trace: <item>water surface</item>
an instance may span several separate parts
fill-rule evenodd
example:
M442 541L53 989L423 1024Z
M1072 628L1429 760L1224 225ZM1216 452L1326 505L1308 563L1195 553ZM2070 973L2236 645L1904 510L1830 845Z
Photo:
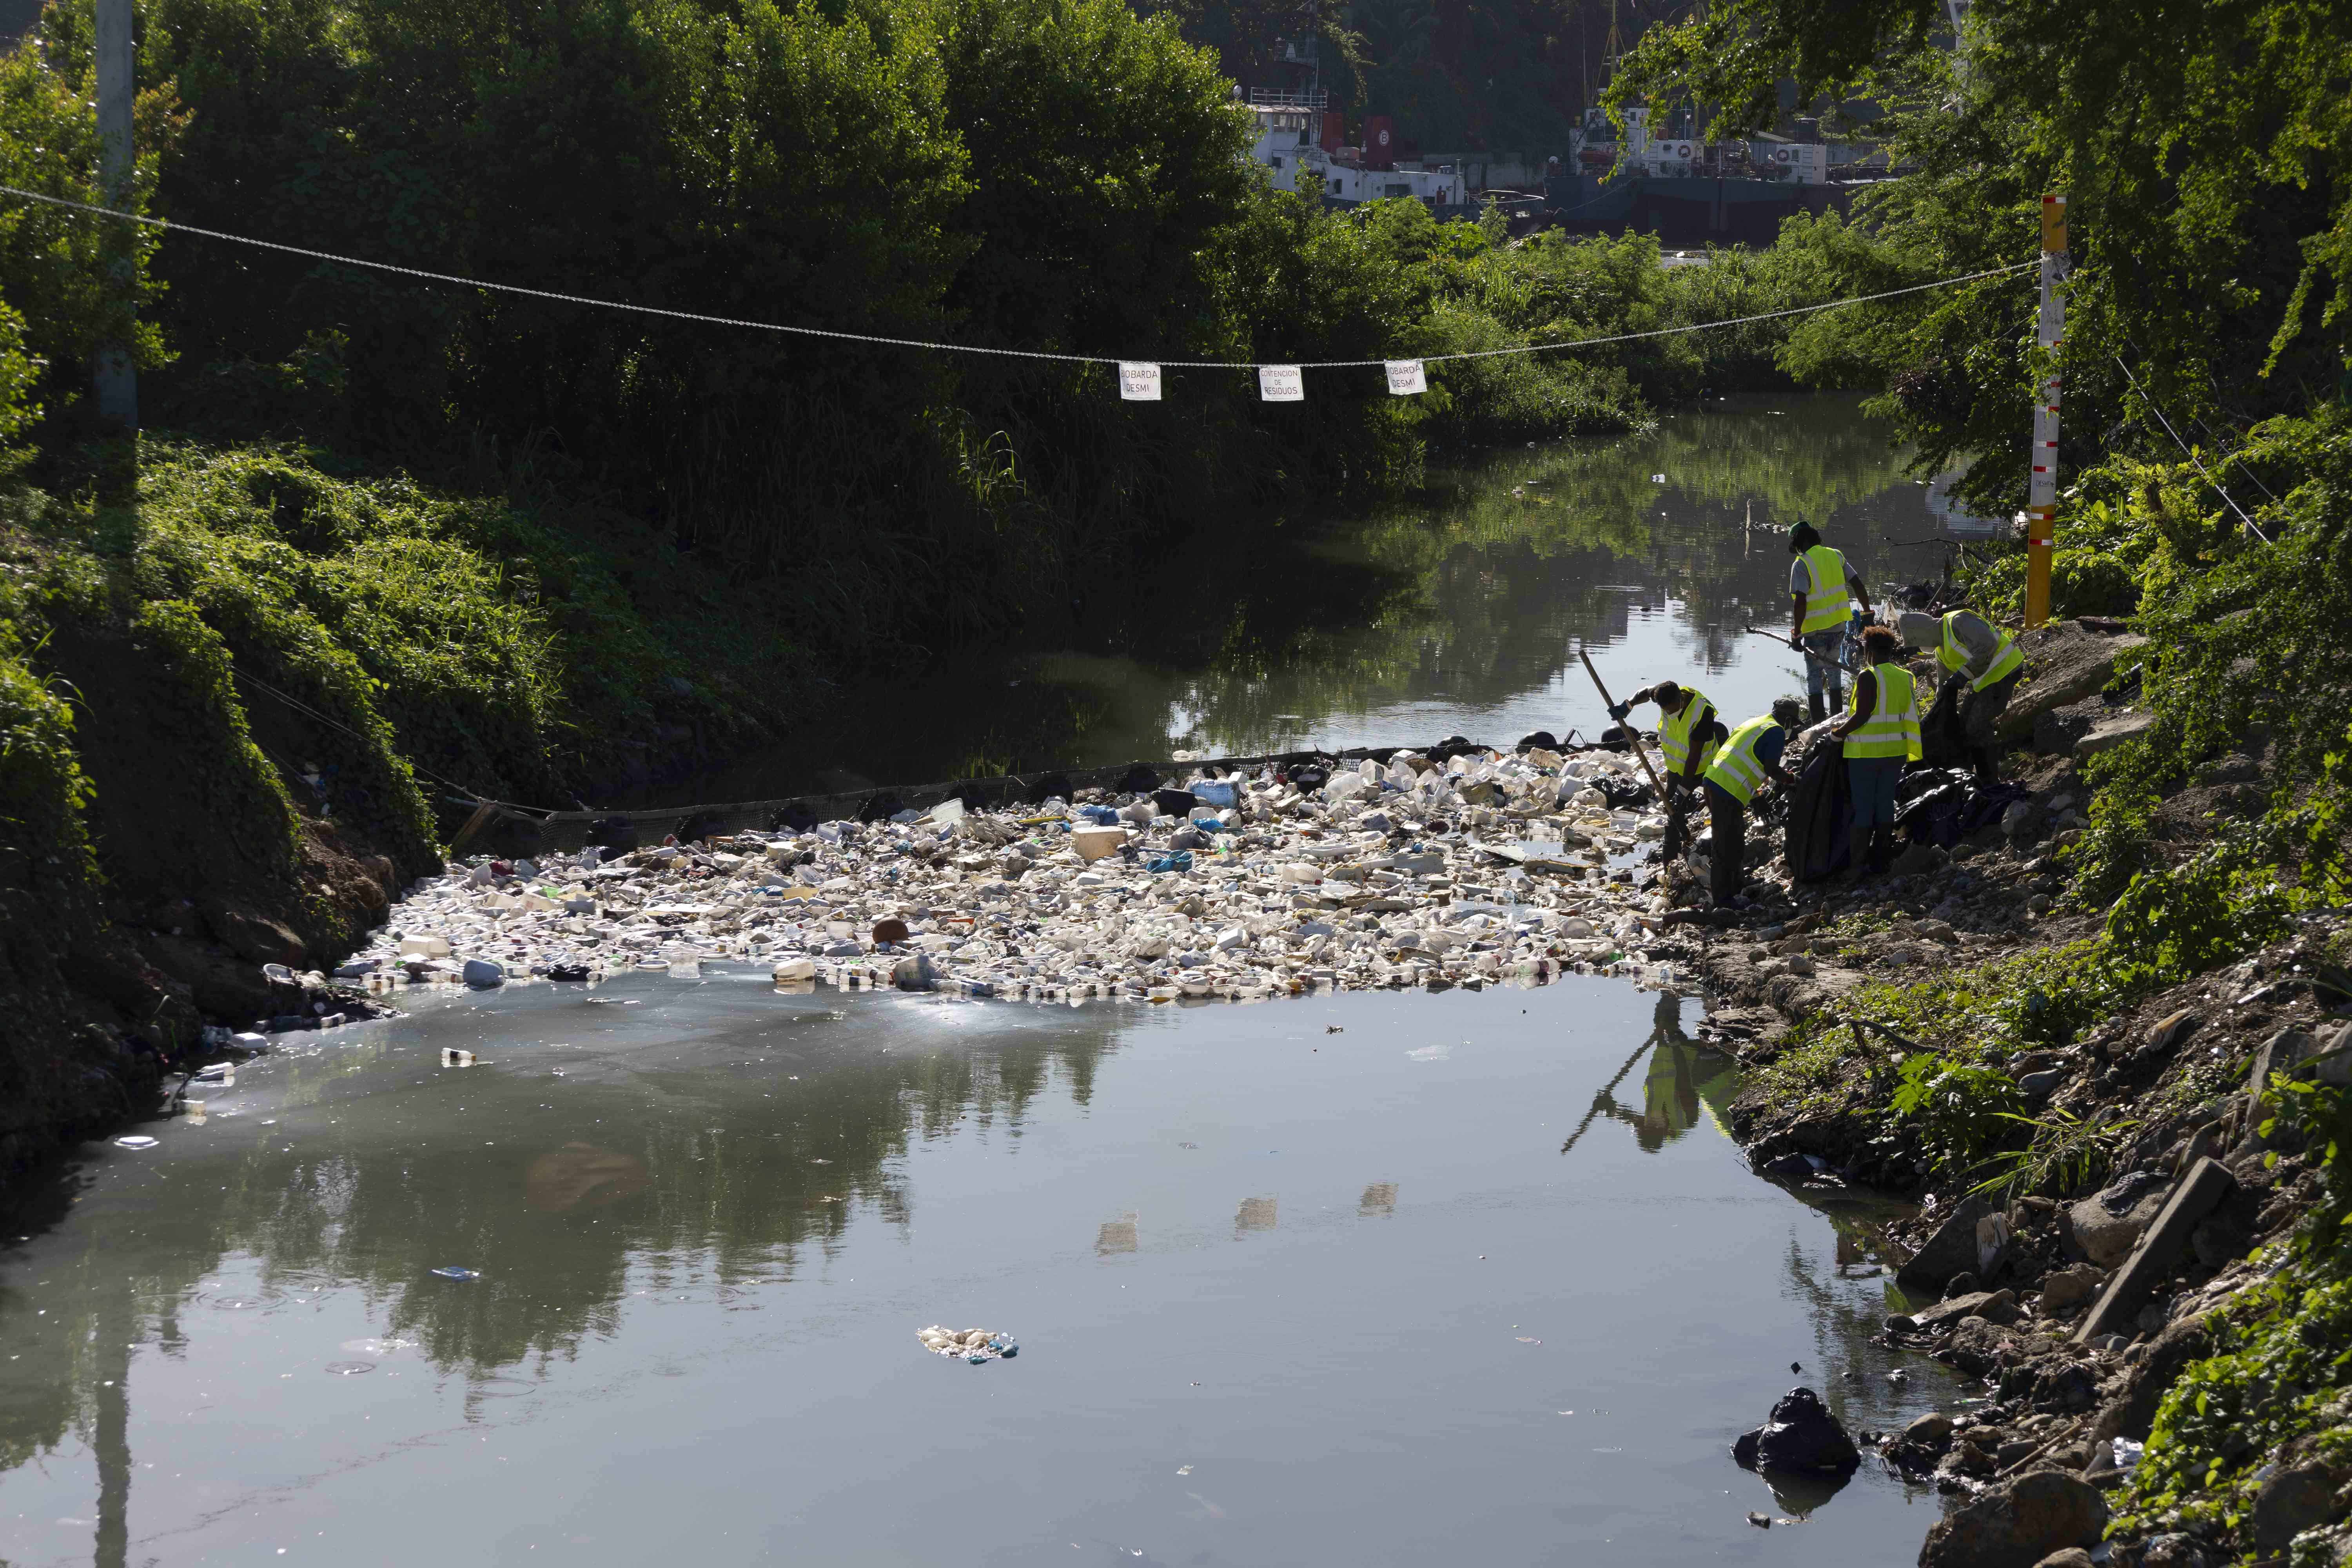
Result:
M1684 1037L1697 1006L1594 978L1475 994L1372 994L1243 1007L1030 1006L889 995L777 995L754 975L510 989L330 1034L247 1067L203 1120L152 1123L153 1150L94 1145L17 1227L0 1264L0 1555L11 1563L315 1562L675 1563L1803 1563L1811 1568L1907 1561L1937 1503L1870 1469L1799 1523L1756 1531L1748 1512L1790 1513L1725 1451L1794 1382L1820 1386L1857 1427L1897 1424L1950 1392L1930 1363L1900 1386L1865 1338L1889 1309L1889 1282L1860 1248L1861 1206L1812 1206L1750 1175L1716 1122L1734 1070ZM1020 1358L977 1367L924 1353L915 1331L933 1322L1013 1331ZM478 1050L481 1066L440 1067L447 1047Z
M1432 474L1426 493L1368 514L1247 518L1209 526L1177 556L1143 570L1123 561L1084 563L1089 586L1071 624L1044 637L1041 652L959 656L932 674L874 681L852 696L847 720L814 726L791 744L666 791L657 804L751 800L800 792L1165 757L1175 750L1240 755L1307 746L1425 744L1453 733L1499 745L1537 731L1596 732L1608 722L1576 652L1587 648L1618 695L1664 678L1699 684L1735 722L1803 688L1801 666L1786 647L1743 632L1748 623L1785 631L1789 617L1787 526L1812 520L1874 585L1936 578L1974 526L1906 470L1886 427L1842 394L1710 401L1624 439L1549 443L1496 453Z

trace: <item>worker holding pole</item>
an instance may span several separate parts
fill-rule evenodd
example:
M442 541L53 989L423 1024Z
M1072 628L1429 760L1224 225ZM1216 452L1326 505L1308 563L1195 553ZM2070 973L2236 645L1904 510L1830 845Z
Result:
M1744 884L1746 877L1745 851L1747 814L1760 789L1773 780L1790 787L1797 782L1780 761L1799 725L1800 710L1793 697L1777 700L1769 715L1752 718L1731 731L1704 772L1703 790L1708 804L1713 841L1710 856L1710 889L1716 907L1727 907Z
M1811 523L1801 519L1790 529L1788 547L1794 559L1790 578L1793 624L1789 646L1807 655L1806 677L1810 722L1817 723L1844 705L1843 667L1838 660L1858 603L1866 622L1874 613L1868 588L1840 552L1823 543L1820 532Z
M1687 816L1697 798L1700 782L1721 741L1729 733L1710 700L1696 689L1667 679L1632 693L1625 701L1609 705L1609 716L1621 726L1627 722L1633 706L1654 701L1661 711L1657 738L1667 766L1665 781L1667 818L1662 855L1669 862L1680 857L1692 840Z

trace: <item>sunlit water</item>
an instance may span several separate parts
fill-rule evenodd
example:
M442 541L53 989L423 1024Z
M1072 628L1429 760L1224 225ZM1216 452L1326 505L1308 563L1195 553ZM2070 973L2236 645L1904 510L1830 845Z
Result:
M875 681L852 697L844 721L703 778L667 786L656 804L752 800L805 791L1166 757L1175 750L1240 755L1306 746L1427 744L1451 734L1506 746L1536 731L1593 735L1609 721L1576 652L1586 648L1617 696L1664 678L1698 684L1735 723L1802 687L1801 665L1788 648L1741 628L1788 629L1788 524L1808 518L1876 585L1936 578L1977 526L1906 473L1886 427L1843 395L1713 401L1632 438L1518 448L1433 475L1427 493L1367 516L1234 519L1147 569L1124 561L1080 562L1087 586L1075 622L1039 653L957 657L931 674Z
M1582 977L1533 991L1354 995L1252 1006L1064 1008L882 994L778 996L759 975L508 989L331 1033L247 1066L203 1120L152 1122L152 1150L93 1145L0 1256L0 1553L8 1563L1882 1563L1908 1559L1937 1503L1869 1467L1830 1500L1776 1499L1726 1450L1793 1383L1816 1385L1854 1426L1889 1426L1957 1394L1930 1363L1900 1385L1865 1337L1890 1309L1889 1282L1861 1248L1862 1206L1813 1206L1750 1174L1714 1119L1734 1088L1732 1067L1684 1037L1698 1006ZM1019 1359L976 1367L925 1352L915 1331L933 1322L1014 1333ZM478 1049L480 1066L440 1067L447 1046Z

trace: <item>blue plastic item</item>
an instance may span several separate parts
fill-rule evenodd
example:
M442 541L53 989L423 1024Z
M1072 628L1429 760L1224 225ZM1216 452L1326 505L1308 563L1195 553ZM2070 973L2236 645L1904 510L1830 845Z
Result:
M1091 804L1078 806L1078 815L1090 823L1098 826L1118 826L1121 819L1117 809L1108 806Z
M1189 786L1192 794L1203 805L1222 808L1236 805L1237 796L1235 785L1231 781L1197 781Z
M437 1268L429 1270L434 1276L457 1281L469 1281L478 1279L481 1277L478 1271L468 1268L453 1266Z
M1192 853L1188 850L1155 858L1147 863L1146 869L1150 872L1159 873L1182 870L1189 871L1192 866Z

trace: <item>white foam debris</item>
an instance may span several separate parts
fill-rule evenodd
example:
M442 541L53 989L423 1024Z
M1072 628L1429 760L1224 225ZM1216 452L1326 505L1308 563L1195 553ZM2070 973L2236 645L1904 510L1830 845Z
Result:
M1642 777L1630 753L1536 751L1335 763L1326 779L1262 766L1250 775L1173 783L1204 803L1089 790L1006 812L952 808L870 823L828 821L803 834L745 834L684 846L461 864L410 890L362 954L370 990L462 980L468 962L498 963L507 975L598 980L627 970L694 978L705 963L767 965L780 989L905 990L1046 1002L1253 1000L1325 990L1540 984L1571 970L1609 971L1663 984L1674 973L1629 957L1668 909L1665 885L1629 862L1664 829L1662 808L1612 809Z

